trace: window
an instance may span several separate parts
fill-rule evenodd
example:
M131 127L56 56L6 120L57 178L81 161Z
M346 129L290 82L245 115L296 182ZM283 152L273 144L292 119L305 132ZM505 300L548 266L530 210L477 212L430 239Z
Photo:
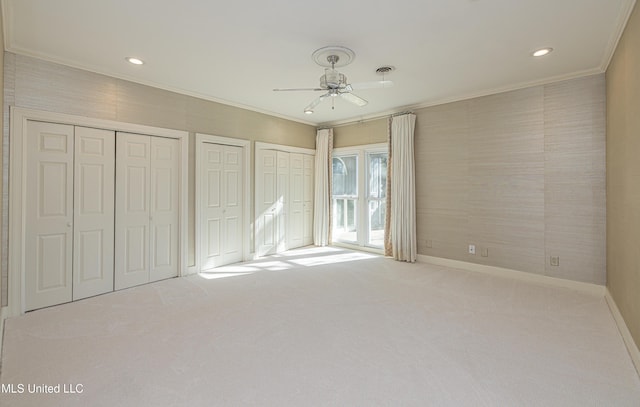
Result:
M333 230L334 238L339 241L348 242L357 242L357 212L358 190L358 155L346 155L333 158Z
M364 246L381 249L384 243L384 231L386 204L387 149L386 144L379 144L346 149L334 149L332 167L333 241L350 245Z
M386 207L387 164L387 152L382 153L367 153L368 170L368 244L375 247L384 247L384 234Z

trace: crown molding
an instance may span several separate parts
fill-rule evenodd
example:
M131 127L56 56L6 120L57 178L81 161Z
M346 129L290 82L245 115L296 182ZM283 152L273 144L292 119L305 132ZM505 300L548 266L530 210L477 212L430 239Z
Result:
M617 47L626 27L636 4L636 0L632 0L622 5L619 15L620 17L617 25L614 31L611 35L603 56L603 59L600 67L603 72L606 72L616 51Z

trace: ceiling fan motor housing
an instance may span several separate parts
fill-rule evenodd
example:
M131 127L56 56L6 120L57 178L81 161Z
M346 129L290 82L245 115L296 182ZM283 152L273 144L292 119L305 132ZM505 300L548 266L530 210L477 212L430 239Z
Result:
M347 80L346 76L334 69L329 68L325 68L325 74L320 77L320 87L324 89L337 89L346 86Z

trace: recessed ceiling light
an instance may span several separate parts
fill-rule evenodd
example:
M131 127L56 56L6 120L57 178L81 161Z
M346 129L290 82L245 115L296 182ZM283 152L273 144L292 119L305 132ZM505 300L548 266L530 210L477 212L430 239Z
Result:
M137 58L133 57L126 57L128 58L124 58L130 63L136 65L141 65L145 62Z
M310 109L307 109L303 112L308 115L309 115L314 113L314 111Z
M554 48L544 48L537 50L531 54L535 57L541 57L547 55L554 50L552 49Z

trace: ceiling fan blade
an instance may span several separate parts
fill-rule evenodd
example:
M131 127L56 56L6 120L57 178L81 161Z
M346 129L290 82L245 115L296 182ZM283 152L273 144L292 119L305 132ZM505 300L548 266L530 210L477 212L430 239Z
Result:
M306 107L305 107L304 111L311 111L326 98L329 96L329 92L325 94L320 96L314 100Z
M318 88L280 88L276 89L273 89L273 91L326 91L326 89Z
M365 89L388 88L394 86L393 81L387 80L384 80L380 81L376 81L356 83L350 84L351 88L355 90L364 89Z
M352 103L362 107L368 104L368 101L358 96L351 93L346 92L344 93L340 93L340 96L344 99Z

